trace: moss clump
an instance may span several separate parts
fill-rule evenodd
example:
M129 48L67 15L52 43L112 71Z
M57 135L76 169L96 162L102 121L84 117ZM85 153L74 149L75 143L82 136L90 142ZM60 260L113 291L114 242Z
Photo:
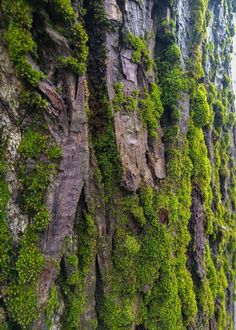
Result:
M37 247L33 244L27 244L24 242L21 247L19 256L16 263L16 269L18 273L19 283L23 285L26 283L30 283L35 282L36 278L37 280L38 274L42 271L44 264L44 258Z
M69 41L73 47L74 51L74 56L64 57L59 57L59 62L64 68L69 69L76 74L82 75L86 73L87 65L88 49L87 44L88 38L84 28L81 20L82 14L79 18L77 12L72 6L70 0L53 0L52 3L53 7L64 22L65 25L69 32L67 36Z
M191 160L193 164L193 174L192 181L200 187L203 199L203 203L205 211L206 223L206 229L210 234L213 228L212 225L213 218L213 213L211 208L212 206L212 199L213 197L210 182L211 184L211 177L212 171L210 161L208 157L208 153L207 148L205 144L204 136L201 128L190 126L188 133L188 138L190 147L189 151L189 155Z
M169 44L173 44L175 41L175 34L176 24L174 20L170 19L163 19L161 23L162 30L161 39L165 42L163 43Z
M178 65L170 66L170 62L165 62L159 65L162 65L160 75L160 86L162 91L161 98L164 108L168 108L172 111L173 115L175 111L178 111L179 103L181 92L187 91L188 89L186 82L187 82L183 73L179 67Z
M23 329L27 329L32 323L38 315L37 310L37 303L38 299L37 294L37 288L35 284L31 285L13 284L8 287L7 293L7 306L10 317L20 325Z
M203 84L200 84L194 91L192 96L191 105L191 109L193 120L194 123L196 127L202 127L207 125L211 123L213 119L213 116L207 100L207 93L205 88Z
M23 90L20 97L20 104L30 112L33 113L45 110L48 106L48 103L46 99L41 96L38 92L34 91Z
M7 309L11 319L23 328L27 328L38 318L38 288L39 276L43 269L45 261L44 257L40 251L38 246L39 242L38 234L33 225L28 225L21 241L18 258L16 262L15 268L17 272L17 275L12 283L7 290Z
M218 99L212 104L214 115L214 127L217 129L221 129L226 123L227 118L226 115L226 109L221 100L219 99Z
M27 171L26 166L21 166L20 179L21 183L24 187L24 191L22 195L24 204L24 210L26 213L30 213L34 214L40 210L43 204L44 198L45 193L49 183L49 174L55 175L55 165L47 165L42 162L38 162L36 166L26 175Z
M125 41L129 47L131 47L133 49L133 53L132 58L133 62L138 64L142 64L147 71L152 67L153 63L152 59L151 58L150 53L147 47L147 44L143 38L138 37L131 33L127 33L129 34L125 35Z
M48 328L51 329L52 325L52 322L54 314L57 312L60 306L59 303L58 294L56 286L53 286L50 291L49 298L46 308L46 323Z
M28 83L33 86L37 86L39 82L43 77L43 74L39 71L34 69L31 64L27 60L27 56L36 52L36 45L33 39L30 31L32 24L32 10L30 5L26 2L22 0L18 0L14 1L2 1L2 9L4 14L7 21L7 29L4 35L4 37L8 45L10 57L15 67L18 74L22 79Z
M161 100L161 95L160 88L156 85L158 84L152 83L154 84L151 84L150 90L145 92L143 99L140 100L140 113L143 121L149 132L150 136L156 138L157 136L157 129L160 124L160 119L164 111Z
M157 128L158 128L161 116L164 110L162 105L161 98L161 93L160 89L156 83L152 83L149 88L144 91L144 95L142 96L135 90L130 96L125 97L121 83L117 83L114 87L115 92L115 96L113 100L113 107L115 111L119 111L123 110L128 112L138 110L143 123L145 128L147 128L149 133L151 137L156 138L157 136Z
M11 319L23 328L30 327L38 316L38 291L39 277L45 264L45 259L39 248L39 236L41 232L47 228L50 217L44 202L44 198L49 182L49 177L56 174L56 161L60 158L61 154L60 148L54 144L52 142L48 135L42 135L39 131L28 129L23 135L19 148L20 159L18 165L19 180L22 186L22 209L29 217L30 222L26 228L19 245L19 253L15 264L15 268L17 273L13 282L9 287L7 291L7 307Z
M135 89L131 94L131 95L126 97L123 92L123 86L121 82L119 82L115 84L114 87L115 96L113 100L113 107L115 111L120 111L124 110L128 112L137 110L139 105L138 103L139 101L138 93Z
M208 0L192 0L191 3L191 18L193 23L192 26L193 30L194 40L196 43L197 44L201 38L206 26L206 13L208 5Z
M0 140L0 284L4 284L8 278L10 274L11 268L11 260L12 242L12 238L6 222L6 211L9 198L10 195L7 182L6 181L7 166L6 155L7 141Z
M218 287L217 280L217 274L215 266L211 256L211 253L209 245L207 243L206 248L206 254L205 261L206 265L205 266L207 270L207 277L209 281L209 285L212 293L213 301L215 300L217 293L217 285Z
M65 280L64 288L64 293L66 297L67 305L66 312L64 316L64 323L63 327L66 329L78 329L80 326L80 317L84 309L85 303L85 295L86 277L89 273L95 250L96 246L96 240L97 230L93 219L91 214L87 213L85 216L78 219L78 223L76 224L79 235L78 248L77 252L74 253L67 256L65 262L66 266L69 271Z
M164 53L165 61L167 61L171 64L173 65L177 65L180 64L181 55L181 51L178 45L174 43L167 47Z
M61 151L60 147L55 144L51 143L50 138L48 135L44 135L37 131L29 129L24 134L19 147L18 150L20 154L24 156L24 158L28 159L29 158L37 158L41 155L43 154L48 157L49 160L56 160L60 158L61 156Z

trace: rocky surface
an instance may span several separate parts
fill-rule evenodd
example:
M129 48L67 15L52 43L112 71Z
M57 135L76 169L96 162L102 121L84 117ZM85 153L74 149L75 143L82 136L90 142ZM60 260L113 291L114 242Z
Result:
M79 329L83 330L154 329L178 330L187 329L233 329L233 285L234 281L236 186L235 168L236 142L234 97L232 93L231 71L232 1L182 0L170 1L136 0L38 1L9 0L1 3L0 66L0 183L0 273L0 329ZM37 84L31 78L32 72L41 74ZM33 142L27 139L28 132L37 137ZM24 38L22 47L15 41ZM9 17L8 5L14 13Z

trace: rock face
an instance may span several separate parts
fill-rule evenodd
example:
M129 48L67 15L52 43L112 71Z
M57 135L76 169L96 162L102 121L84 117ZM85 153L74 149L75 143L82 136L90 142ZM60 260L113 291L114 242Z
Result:
M92 0L60 1L3 0L0 5L0 238L0 329L79 329L83 330L154 329L178 330L187 329L233 329L233 302L235 271L234 267L236 246L235 225L236 194L235 157L236 153L235 98L232 88L231 69L232 38L234 32L232 16L234 5L232 0L215 1L201 0Z

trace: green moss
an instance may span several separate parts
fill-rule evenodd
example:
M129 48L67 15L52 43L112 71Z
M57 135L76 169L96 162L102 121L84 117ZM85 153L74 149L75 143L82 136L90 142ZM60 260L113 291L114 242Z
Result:
M63 19L70 22L70 21L74 21L76 18L76 13L71 4L71 0L53 0L52 2L56 11L61 15L62 19Z
M45 205L42 205L42 206L37 212L33 219L33 223L34 229L38 231L42 231L46 229L50 221L49 213L48 212Z
M7 290L7 305L10 318L17 322L23 329L27 329L32 323L38 315L37 310L37 287L34 285L29 285L23 286L25 285L12 284Z
M19 76L28 83L33 86L37 86L39 82L44 76L40 71L34 69L30 63L28 62L26 57L31 54L36 54L36 45L33 39L30 31L32 24L32 10L30 5L26 2L22 0L15 1L2 1L2 9L6 19L7 27L4 37L8 45L9 53L11 59Z
M162 115L164 110L162 104L160 94L161 96L160 90L156 83L152 83L154 84L151 84L150 91L146 91L144 95L144 98L140 100L140 113L143 121L149 132L150 136L156 138L157 136L157 128L159 127L160 123L160 119Z
M93 219L91 214L87 212L86 217L78 219L77 228L79 234L78 249L76 254L71 254L67 256L65 261L67 268L69 272L65 281L64 289L64 293L66 297L67 305L66 312L64 316L64 325L63 325L65 329L78 329L80 326L80 317L84 309L85 303L85 294L86 278L89 273L92 261L94 256L96 245L96 240L97 230Z
M0 283L3 284L7 280L11 270L11 257L12 243L12 239L6 220L6 211L8 202L10 195L7 182L6 181L7 166L6 155L6 150L7 144L6 146L7 141L3 141L0 138Z
M213 118L212 117L212 113L207 100L207 93L205 88L203 84L200 84L197 88L193 93L191 101L191 109L193 120L194 123L196 127L202 127L207 125L211 123Z
M208 0L198 0L196 1L192 0L191 3L191 17L193 24L192 23L193 28L194 40L196 43L199 42L206 25L206 19L205 17L207 9L208 4Z
M210 161L208 157L208 153L207 148L205 144L204 136L201 128L190 126L188 133L189 147L190 145L189 154L190 158L193 164L193 179L192 177L193 182L199 186L202 194L206 220L207 226L207 231L212 232L212 227L213 215L211 207L212 205L212 192L210 182L211 184L211 166Z
M85 68L82 66L81 65L76 58L72 57L62 57L58 58L59 62L63 67L64 68L71 71L76 74L80 74L85 72Z
M207 278L205 278L203 282L197 290L196 290L198 301L199 310L202 315L202 318L206 320L206 324L208 324L209 321L212 317L214 313L214 303L212 293L210 287L209 282Z
M43 204L44 198L45 193L49 183L49 178L50 174L55 175L55 167L53 164L51 165L44 164L43 162L38 162L34 168L27 174L27 168L24 166L21 167L20 179L21 183L24 187L24 190L22 194L23 199L24 203L24 211L28 213L34 212L38 212Z
M128 112L137 110L139 105L138 106L139 98L138 93L135 89L131 94L131 95L126 97L123 92L123 86L121 82L114 84L114 86L115 96L113 100L113 107L115 111L120 111L124 110Z
M212 292L213 300L215 300L217 293L217 274L215 266L213 261L211 257L211 253L209 245L207 243L206 248L206 255L205 259L207 272L207 278L208 278L211 291Z
M44 259L38 248L32 244L32 245L28 244L30 245L23 246L20 251L20 253L18 259L16 263L16 269L18 272L19 277L19 281L21 284L30 283L34 282L37 278L38 274L42 271L44 264Z
M169 46L168 47L165 51L164 56L165 56L165 60L174 65L180 64L181 55L181 51L178 45L174 43Z
M162 92L161 96L162 95L161 99L164 107L167 108L167 107L171 109L172 111L177 109L179 105L179 101L181 93L181 91L185 91L187 88L186 81L183 74L181 70L178 66L170 67L170 65L168 62L163 64L161 76L160 81L160 85Z
M193 283L191 276L191 275L186 268L186 259L185 254L178 258L181 261L177 263L177 268L178 290L178 294L181 302L182 310L183 323L186 327L191 324L193 324L197 313L197 307L196 298L194 290Z
M59 305L58 294L56 286L53 286L50 291L49 298L46 308L46 322L48 329L51 329L52 325L52 320L55 312L56 313L58 311Z
M214 127L217 129L223 128L221 127L226 124L226 110L224 106L221 101L222 100L217 99L213 104L214 120Z
M108 125L106 130L99 138L94 144L95 149L97 154L97 158L102 175L102 180L105 184L106 190L106 194L105 198L108 200L112 191L114 187L115 182L121 177L121 168L119 156L117 150L114 132L113 122L109 118Z
M153 63L152 59L151 58L149 50L148 50L146 41L142 38L138 37L131 33L128 33L125 37L125 41L128 45L130 47L133 49L132 59L134 63L141 64L142 64L147 71L152 67Z
M78 17L77 11L72 7L70 0L53 0L52 3L53 7L64 22L65 27L69 30L68 39L73 47L74 51L74 56L64 57L59 57L59 63L66 69L68 69L75 73L75 74L82 75L86 73L87 65L88 49L87 44L88 38L82 23L81 20L82 17Z
M144 213L144 211L140 204L139 199L137 195L130 195L132 196L127 196L124 200L123 204L124 212L128 214L132 214L130 215L133 216L137 222L139 226L143 227L146 223L146 219Z
M48 146L48 137L43 135L36 131L31 130L27 130L24 134L18 149L20 153L21 154L25 156L23 157L30 158L37 158L42 152L46 151L46 150Z
M42 97L38 92L30 92L27 90L23 90L20 97L20 104L29 111L34 113L36 111L42 111L48 108L48 104L47 100Z
M39 277L45 264L45 259L39 247L39 233L47 228L49 221L49 214L44 203L45 194L49 183L49 177L56 174L56 164L51 161L57 159L61 154L60 148L54 145L48 135L44 135L37 131L28 129L23 135L19 148L19 153L21 157L18 163L18 168L19 180L22 186L22 197L21 206L23 210L29 217L29 223L25 230L19 245L19 253L15 264L15 268L17 272L13 282L9 287L7 291L7 306L11 319L23 328L28 328L38 318L38 289ZM28 166L30 160L31 166Z
M157 136L157 128L158 128L161 116L164 110L162 104L160 95L161 93L159 87L154 83L151 84L149 89L146 89L143 96L139 95L137 91L133 91L131 95L126 97L123 92L122 83L117 83L114 87L115 92L115 96L113 100L113 107L115 111L120 111L124 110L128 112L138 110L145 128L147 128L150 136L156 138Z
M163 19L161 23L162 31L161 37L164 42L168 44L170 43L171 44L175 42L175 36L176 24L174 20L170 19Z

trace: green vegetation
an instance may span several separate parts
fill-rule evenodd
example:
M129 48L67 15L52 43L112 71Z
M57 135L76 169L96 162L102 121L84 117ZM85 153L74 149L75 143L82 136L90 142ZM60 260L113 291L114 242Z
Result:
M139 100L138 93L135 89L131 94L131 95L126 97L123 92L123 86L121 82L114 84L114 86L115 96L113 100L113 107L115 111L120 111L124 110L128 112L137 110L139 105Z
M148 46L149 36L139 37L129 32L124 34L125 46L132 51L132 61L138 65L140 81L136 90L124 89L121 82L114 84L114 99L109 103L107 88L106 31L124 32L117 23L108 21L102 0L87 0L85 5L88 13L86 28L90 36L89 81L89 123L92 168L96 167L93 186L86 187L77 211L73 236L67 237L63 243L60 273L51 289L45 311L46 325L50 329L56 316L60 316L63 329L78 329L87 303L86 298L94 272L95 254L97 281L96 312L101 328L115 330L129 329L135 326L149 330L159 329L180 330L191 328L208 328L210 319L215 315L218 330L230 329L233 320L226 307L228 302L227 289L233 282L235 275L235 247L236 169L230 146L235 118L232 105L234 100L229 77L224 75L222 89L216 87L213 82L219 60L213 43L206 44L206 25L209 21L208 0L191 0L191 26L193 35L189 62L182 58L180 49L177 44L174 7L170 9L173 19L164 19L158 29L158 47L159 57L154 65ZM17 254L13 252L11 236L6 219L9 192L6 180L7 168L6 151L7 141L0 141L0 285L4 286L4 301L0 302L0 329L7 329L4 313L6 308L10 326L29 329L40 314L38 307L38 292L39 278L46 261L42 253L40 240L50 221L50 215L45 204L45 194L57 171L62 151L52 140L46 127L42 114L49 104L36 89L44 75L30 64L30 58L37 60L36 34L33 20L37 16L35 8L47 11L50 24L67 38L72 56L58 57L58 79L65 69L82 76L87 72L88 38L84 28L83 16L85 12L82 1L75 4L69 0L35 1L23 0L9 1L3 0L1 4L3 15L4 36L12 62L25 87L20 98L22 107L27 109L25 121L22 126L22 139L18 149L19 159L16 164L20 186L19 206L28 218L28 223L19 241ZM144 127L148 132L148 148L157 136L157 130L160 124L164 132L166 171L166 180L156 180L154 188L144 183L137 192L129 192L120 186L122 171L115 135L113 111L128 114L136 110ZM191 210L193 194L197 189L199 208L204 227L203 237L191 237L189 230L193 230L195 213ZM212 70L204 81L203 62L208 56L212 63ZM201 260L195 260L196 239L202 239ZM227 59L227 39L222 47L223 57ZM205 269L200 279L197 269L199 262ZM101 218L105 226L99 222L99 242L97 243L98 230L96 224ZM186 107L190 96L190 117ZM100 267L100 256L104 257L102 270ZM93 320L91 328L97 328L97 321ZM177 2L168 0L168 4L173 7ZM184 72L183 61L188 62ZM62 299L65 309L60 308ZM228 25L229 34L233 33ZM122 79L118 74L115 79Z
M28 61L26 57L29 55L36 53L36 45L33 39L30 31L32 24L32 10L30 5L23 0L19 0L13 1L4 0L1 5L4 14L7 21L7 29L4 36L7 43L8 43L9 53L11 59L19 76L28 83L33 86L37 86L39 82L43 77L43 74L39 71L34 69L32 65Z
M140 111L141 117L145 126L148 130L150 136L156 138L157 136L157 129L160 124L160 119L162 115L164 110L162 105L161 98L160 88L156 85L158 84L152 83L154 84L151 84L150 90L145 92L144 97L144 98L140 100Z
M163 108L161 100L161 94L160 89L157 84L154 83L150 84L150 88L145 90L143 97L136 90L132 92L130 96L125 97L123 92L123 88L122 83L118 83L114 85L115 96L113 100L113 107L115 111L126 111L128 112L138 110L143 123L145 128L148 129L150 136L156 138L157 136L157 129L159 125L160 119L163 112Z
M46 308L46 323L49 329L51 329L52 324L52 320L55 312L56 313L58 311L59 305L58 294L56 286L53 286L50 291L49 299Z
M134 63L141 64L142 64L147 72L153 65L153 61L151 58L150 52L148 50L146 41L142 38L136 36L131 33L127 33L129 34L125 35L125 41L130 48L133 49L132 59Z
M43 269L45 262L44 257L41 252L39 246L39 233L47 228L50 218L44 202L44 198L49 182L49 176L56 174L56 164L51 161L55 162L61 155L60 149L51 143L49 136L43 135L38 131L28 129L24 134L19 147L19 151L21 158L19 165L19 178L23 188L22 195L22 206L23 210L30 218L30 223L27 227L20 242L19 253L15 266L17 274L15 281L11 284L7 290L7 307L11 317L15 321L25 329L37 318L38 312L37 307L38 295L37 297L39 276ZM29 170L27 167L27 162L30 158L34 165Z
M207 100L207 93L205 88L203 84L200 84L194 91L192 95L192 101L191 108L194 125L197 127L202 127L211 123L212 121L212 113Z
M6 220L6 210L9 198L10 193L9 192L8 185L6 181L7 164L6 157L7 145L7 141L4 141L1 135L0 142L0 285L4 283L8 278L10 274L11 268L11 260L12 244L12 240L11 236Z
M93 219L91 214L87 213L85 216L78 219L77 228L79 235L79 239L77 248L78 250L74 253L67 256L65 260L66 266L68 270L68 273L64 283L63 284L63 288L64 294L66 298L67 304L66 312L64 316L64 329L78 329L80 326L80 317L84 309L85 301L85 296L86 276L89 274L92 261L93 261L95 248L96 248L96 240L97 230Z

